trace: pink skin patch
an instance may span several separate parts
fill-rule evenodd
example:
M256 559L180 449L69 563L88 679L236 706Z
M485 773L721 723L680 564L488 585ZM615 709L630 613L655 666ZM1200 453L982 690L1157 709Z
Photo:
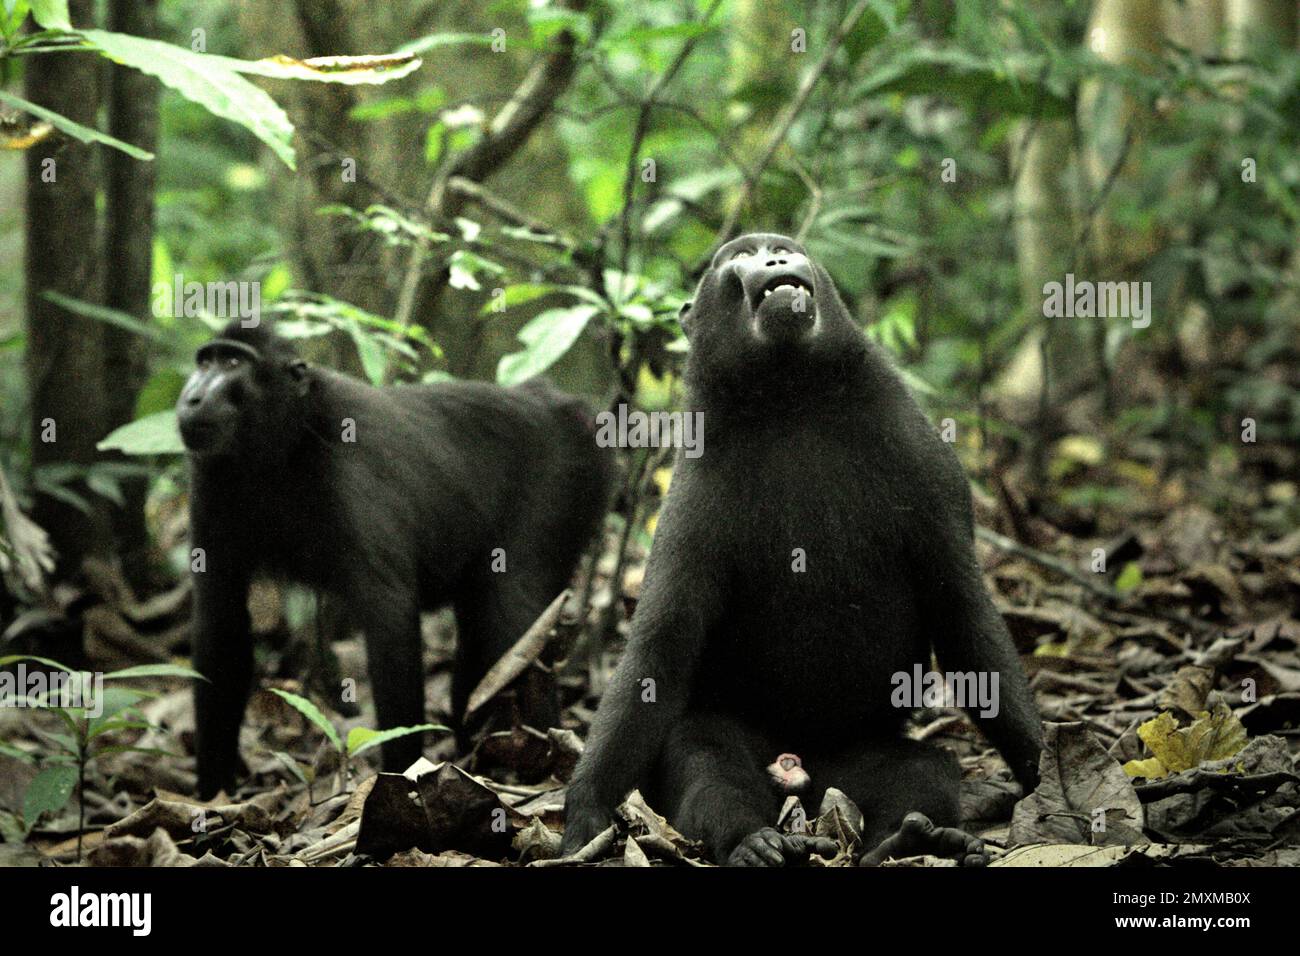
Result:
M811 782L809 774L803 769L801 759L798 755L791 753L781 753L775 761L766 768L770 778L779 790L785 793L794 793L799 792L806 788Z

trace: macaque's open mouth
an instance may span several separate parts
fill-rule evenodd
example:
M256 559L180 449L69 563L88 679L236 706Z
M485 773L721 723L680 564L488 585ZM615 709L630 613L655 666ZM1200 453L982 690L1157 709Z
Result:
M775 296L778 302L792 302L801 297L804 304L811 302L813 295L813 289L803 278L792 274L775 276L766 282L758 289L750 303L751 307L755 311L769 299Z

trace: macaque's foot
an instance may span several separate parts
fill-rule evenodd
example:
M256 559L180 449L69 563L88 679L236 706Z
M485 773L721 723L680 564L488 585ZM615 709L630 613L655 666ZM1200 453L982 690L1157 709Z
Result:
M839 848L835 841L827 838L798 834L784 834L772 827L766 827L745 837L730 854L726 865L741 866L779 867L789 864L805 864L811 853L833 858Z
M877 866L886 859L928 855L954 859L962 866L986 866L991 857L980 839L958 828L938 827L924 814L913 812L906 815L897 832L883 840L876 848L866 853L859 862L863 866Z

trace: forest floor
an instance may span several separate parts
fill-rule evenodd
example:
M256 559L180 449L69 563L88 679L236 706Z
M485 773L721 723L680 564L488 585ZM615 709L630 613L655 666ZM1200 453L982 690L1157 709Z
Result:
M1300 537L1294 481L1216 472L1213 464L1194 482L1133 466L1102 477L1127 493L1101 506L1064 505L1034 513L997 480L995 496L977 495L979 550L990 586L1022 655L1047 728L1042 784L1023 800L1002 762L961 711L939 705L918 710L908 732L954 751L963 765L963 818L994 852L994 865L1113 865L1212 861L1224 865L1300 865ZM47 713L7 709L0 713L0 864L85 861L99 865L351 865L379 862L397 866L550 865L703 865L703 856L635 792L622 809L623 822L570 860L556 861L564 791L594 710L586 667L545 667L580 628L563 616L482 687L490 720L471 758L420 765L420 776L373 773L373 752L345 763L317 726L266 689L252 698L240 745L252 775L236 794L205 803L193 800L192 713L188 687L177 681L152 681L155 694L136 705L140 717L95 739L82 791L30 829L20 823L59 721ZM83 616L94 667L146 663L139 651L182 633L187 604L179 593L141 604L109 585ZM833 791L820 807L787 807L783 823L837 839L841 853L813 865L849 865L859 851L857 808ZM452 630L445 615L428 621L428 698L435 711L447 701ZM567 701L562 729L534 730L515 721L526 696L557 683ZM274 676L291 668L280 650L260 658L264 686L308 693L297 679ZM592 588L593 620L611 600L612 553L606 552ZM619 598L633 608L645 557L634 546ZM341 673L365 673L360 642L335 643ZM356 714L324 714L341 733L369 725L364 685ZM153 639L143 634L151 614L171 628ZM263 632L285 629L273 610L258 625ZM953 865L924 856L891 865ZM429 753L452 755L447 734ZM596 676L607 676L616 654L604 656ZM1282 475L1295 460L1282 454Z

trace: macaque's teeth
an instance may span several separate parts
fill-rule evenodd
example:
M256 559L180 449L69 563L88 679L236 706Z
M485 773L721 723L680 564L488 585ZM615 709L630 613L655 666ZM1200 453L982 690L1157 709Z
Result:
M784 290L788 290L796 294L802 291L807 295L812 296L812 291L808 287L801 283L791 282L782 282L775 286L763 290L763 297L766 298L771 296L775 292Z

